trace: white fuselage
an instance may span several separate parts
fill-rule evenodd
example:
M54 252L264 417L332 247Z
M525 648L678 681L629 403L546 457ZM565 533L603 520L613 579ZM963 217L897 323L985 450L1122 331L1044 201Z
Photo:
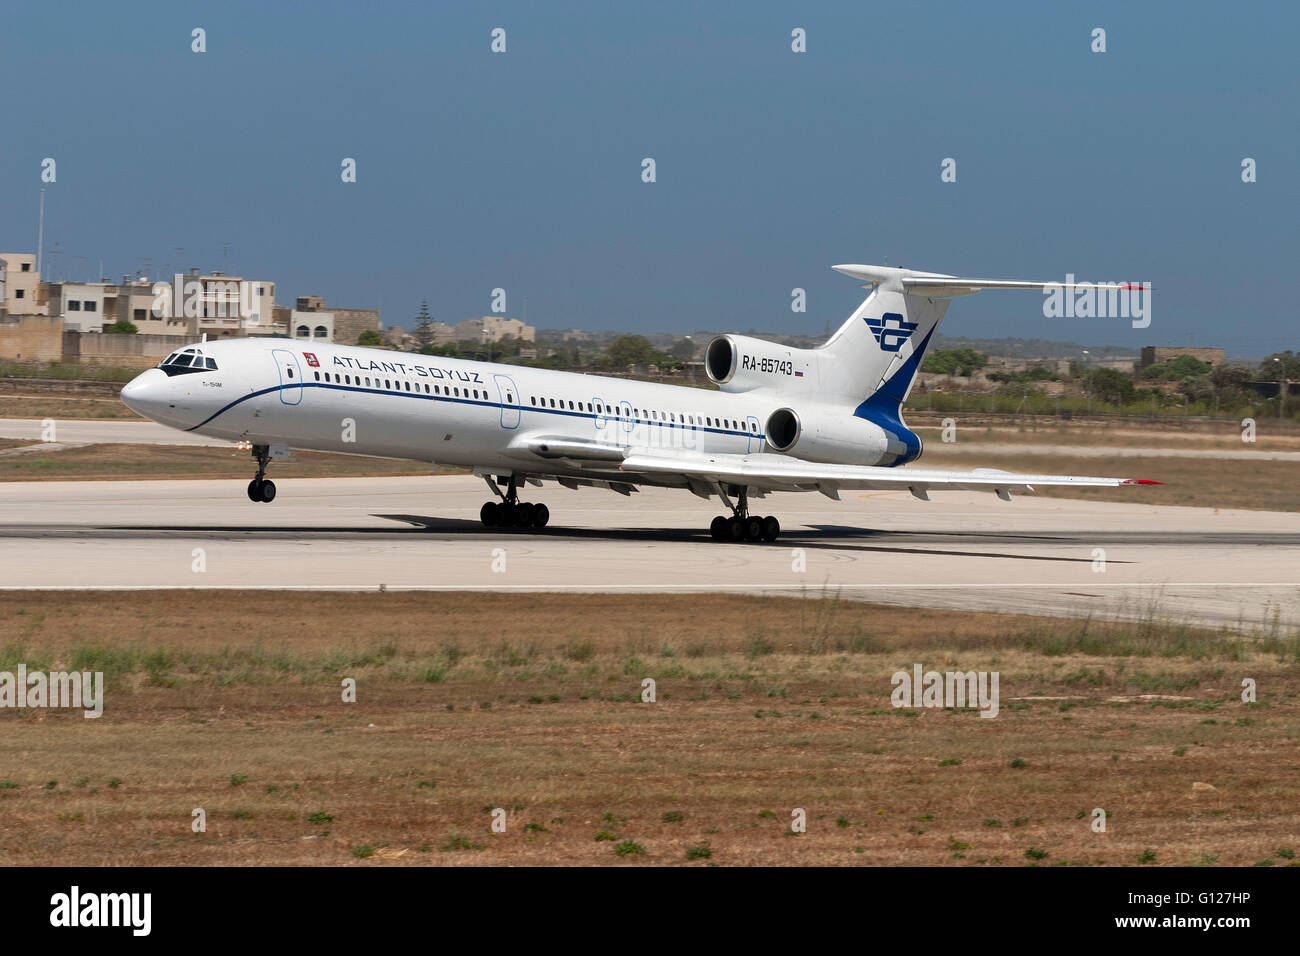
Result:
M523 443L541 437L694 453L755 454L766 450L763 422L782 404L782 395L766 388L738 394L591 375L287 339L240 339L197 344L207 364L201 371L149 369L123 388L123 401L146 417L172 427L228 440L475 467L529 470L524 463L538 461ZM549 474L591 475L593 466L569 465L562 459L546 463ZM863 464L874 464L884 452L883 432L878 447L862 448Z

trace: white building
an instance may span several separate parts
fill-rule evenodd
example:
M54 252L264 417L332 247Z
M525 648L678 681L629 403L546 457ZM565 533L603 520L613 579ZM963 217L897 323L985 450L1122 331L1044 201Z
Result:
M3 289L3 296L0 300L0 305L11 315L34 314L48 314L44 305L37 305L37 293L40 282L40 273L35 270L35 256L31 254L11 253L0 253L0 285Z
M275 282L250 280L217 272L202 274L195 268L187 274L175 274L172 285L172 316L197 318L199 331L213 337L282 334L288 330L275 320Z
M290 314L289 328L291 336L296 339L326 342L334 342L334 315L330 312L307 311L293 310Z
M118 292L117 286L107 283L93 283L65 282L48 284L47 314L63 316L65 331L92 332L101 332L104 324L116 321L113 311Z

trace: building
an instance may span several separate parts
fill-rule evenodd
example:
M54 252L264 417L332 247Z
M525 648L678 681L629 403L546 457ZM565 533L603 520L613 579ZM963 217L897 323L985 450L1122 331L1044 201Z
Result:
M44 284L48 315L63 317L65 330L84 332L101 332L104 324L116 321L111 317L118 288L108 283L61 282Z
M334 342L334 316L332 312L314 311L300 311L295 309L290 312L288 319L288 327L292 338L305 340L329 342Z
M455 341L472 341L482 344L502 341L506 339L516 339L520 341L536 342L536 327L529 326L519 320L506 318L498 315L486 315L479 318L468 319L455 326Z
M135 326L139 334L199 336L199 318L197 314L187 316L182 306L174 315L168 307L177 287L175 280L170 289L171 295L159 302L161 290L157 284L145 278L132 279L123 275L122 284L112 287L115 295L110 305L107 298L105 304L105 323L129 322ZM65 323L68 317L65 313Z
M160 298L160 288L165 292L173 287L159 286L147 279L134 279L124 276L121 284L71 282L41 283L40 290L48 315L62 317L65 330L86 333L97 333L116 322L131 322L140 334L178 335L198 335L198 317L173 317L156 308Z
M0 253L0 308L10 315L28 315L47 314L38 296L40 289L40 273L36 271L34 254Z
M1226 357L1225 349L1219 348L1167 347L1144 346L1141 350L1139 368L1145 368L1154 364L1159 364L1187 355L1212 366L1217 366L1223 363Z
M404 351L414 351L417 347L413 335L403 326L394 325L381 329L379 333L385 345L392 348Z
M176 274L173 278L171 318L197 318L199 332L213 338L238 336L287 335L287 328L275 322L275 282L251 280L218 272L200 274L198 269L191 269L187 275Z
M313 338L317 337L317 327L328 328L329 341L350 345L356 344L362 332L373 331L377 333L381 331L380 310L336 307L327 307L324 297L309 295L297 297L296 307L290 318L294 338L301 337L297 330L304 325L311 329ZM322 317L318 322L315 317Z

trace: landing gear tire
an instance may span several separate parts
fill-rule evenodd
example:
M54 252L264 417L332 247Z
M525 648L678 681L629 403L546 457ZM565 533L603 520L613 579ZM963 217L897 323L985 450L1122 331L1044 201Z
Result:
M252 449L252 456L258 467L254 478L249 484L247 490L249 499L254 502L269 503L274 500L276 492L275 484L264 477L270 461L269 445L254 445Z
M247 491L250 501L262 503L269 503L274 500L276 493L276 488L273 481L254 478L249 484Z
M769 543L774 542L777 538L780 532L780 524L778 519L773 516L766 516L762 521L762 539Z
M760 541L763 536L764 526L764 522L762 518L757 516L751 516L743 520L743 531L745 540L752 543Z
M733 542L739 542L744 540L745 534L744 521L738 517L734 516L726 519L725 540Z
M728 519L724 516L715 516L710 527L710 531L712 538L716 541L726 540L727 528Z
M544 504L518 501L519 475L511 474L508 480L501 477L484 476L485 481L500 500L485 502L480 511L480 519L486 527L529 529L542 529L549 523L550 515L549 509ZM500 489L504 486L508 489L504 492Z

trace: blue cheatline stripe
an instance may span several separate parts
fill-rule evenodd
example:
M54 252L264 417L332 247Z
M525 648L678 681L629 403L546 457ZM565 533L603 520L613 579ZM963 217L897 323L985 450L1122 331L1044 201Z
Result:
M904 393L919 369L925 350L937 328L936 324L894 375L877 390L860 403L853 412L854 416L873 422L885 430L907 448L906 452L894 464L905 464L919 457L922 447L919 437L903 423L901 415L901 401L899 394Z
M515 405L443 395L378 389L329 383L303 382L291 385L278 385L252 392L232 401L200 423L185 430L191 432L206 425L230 409L250 399L288 388L314 388L347 392L354 392L499 409L512 409L520 412L543 413L560 416L621 423L644 424L673 429L680 429L764 440L765 434L638 418L630 419L582 411L554 409L521 404ZM301 407L296 404L286 407Z

